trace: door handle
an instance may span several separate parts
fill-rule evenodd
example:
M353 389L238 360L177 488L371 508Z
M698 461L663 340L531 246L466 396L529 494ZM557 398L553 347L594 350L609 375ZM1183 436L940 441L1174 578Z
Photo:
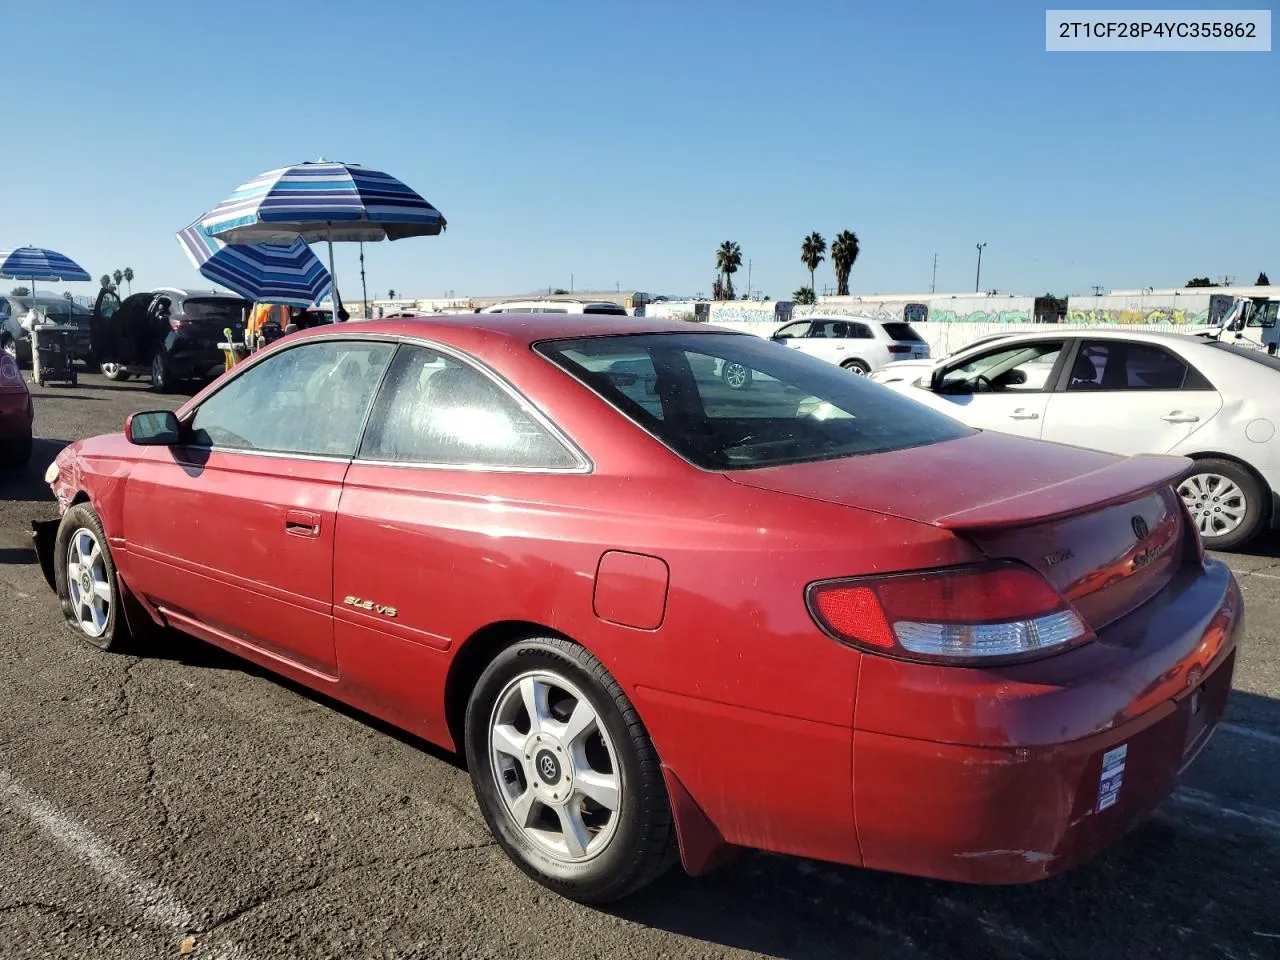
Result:
M1174 411L1161 417L1164 421L1175 424L1198 422L1200 418L1196 415L1186 414L1179 411Z
M287 534L303 537L318 537L321 529L321 518L320 514L307 511L295 510L287 510L285 514L285 528Z
M1030 420L1039 419L1039 414L1034 412L1030 412L1020 408L1012 412L1009 416L1011 419L1020 420Z

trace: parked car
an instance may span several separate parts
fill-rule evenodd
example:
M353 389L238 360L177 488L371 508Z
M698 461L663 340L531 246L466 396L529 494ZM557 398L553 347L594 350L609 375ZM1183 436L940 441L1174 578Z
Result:
M892 383L918 380L922 374L930 371L940 363L961 352L1001 340L1014 334L1007 332L1001 332L980 337L941 358L932 359L927 357L923 358L892 361L870 375L871 380L880 383Z
M38 294L34 300L31 296L0 295L0 351L13 357L21 365L31 364L31 344L29 332L22 326L22 321L34 302L53 324L77 327L78 333L71 338L72 359L93 367L91 327L91 311L81 304L53 294Z
M866 375L878 370L894 360L921 359L930 357L930 346L909 323L901 321L883 321L865 317L833 316L810 316L786 324L773 333L772 340L837 365L858 375Z
M1271 440L1280 421L1280 359L1248 348L1181 334L1059 328L1055 331L1022 334L962 351L913 379L886 385L975 427L1124 454L1170 454L1190 457L1195 464L1177 488L1194 516L1206 547L1221 550L1238 549L1267 528L1280 525L1280 447Z
M59 454L47 475L62 519L34 523L36 550L69 622L86 642L114 651L155 623L180 629L466 756L481 813L504 850L526 873L570 898L616 900L659 876L677 857L696 875L741 846L956 881L1014 884L1058 874L1114 843L1163 800L1219 722L1229 694L1242 618L1240 592L1227 566L1206 556L1173 486L1190 464L1180 457L1131 458L974 430L890 390L749 334L655 319L560 315L374 321L298 332L255 355L178 409L133 414L122 433L78 441ZM713 374L716 359L752 369L753 389L734 392Z
M565 298L546 298L539 299L508 301L477 309L477 313L495 314L499 313L532 314L548 313L557 314L579 314L625 316L629 315L627 309L621 305L610 301L593 301Z
M154 389L162 393L174 389L180 381L210 379L225 368L224 352L216 346L225 339L224 329L231 328L234 337L242 339L250 301L220 291L162 288L131 295L122 301L114 291L104 288L99 294L93 313L94 351L104 375L113 380L125 380L134 375L149 375Z
M16 361L11 355L0 353L0 470L18 469L28 462L32 453L34 408L29 390Z

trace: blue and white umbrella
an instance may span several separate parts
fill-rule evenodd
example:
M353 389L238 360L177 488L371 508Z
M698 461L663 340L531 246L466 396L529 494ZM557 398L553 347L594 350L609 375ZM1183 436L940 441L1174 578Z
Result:
M31 292L34 304L35 300L35 282L41 280L53 282L72 281L83 282L91 279L86 271L64 254L49 249L28 246L0 252L0 278L30 281L32 285Z
M315 304L331 287L331 276L307 244L299 239L282 244L228 244L211 236L198 220L177 234L177 239L193 264L205 278L222 285L251 301L305 307Z
M199 221L209 234L229 244L328 240L329 246L329 268L335 291L337 284L332 245L334 241L380 241L441 234L447 221L437 209L402 182L388 174L354 165L320 160L271 170L241 186Z

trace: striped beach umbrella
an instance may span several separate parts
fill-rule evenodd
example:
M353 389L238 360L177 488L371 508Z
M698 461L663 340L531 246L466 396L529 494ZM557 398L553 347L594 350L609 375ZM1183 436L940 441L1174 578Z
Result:
M420 195L391 175L356 165L319 160L269 171L242 185L199 221L213 237L232 244L327 240L329 244L329 268L335 291L338 283L333 261L333 242L359 242L389 240L441 234L447 225L444 216Z
M86 271L64 254L49 249L28 246L0 252L0 278L29 281L31 285L31 295L35 304L35 282L42 280L52 282L74 281L83 282L91 279Z
M222 285L251 301L305 307L315 304L331 287L330 274L305 242L299 239L281 244L228 244L210 235L198 219L177 234L177 239L193 264L206 279Z

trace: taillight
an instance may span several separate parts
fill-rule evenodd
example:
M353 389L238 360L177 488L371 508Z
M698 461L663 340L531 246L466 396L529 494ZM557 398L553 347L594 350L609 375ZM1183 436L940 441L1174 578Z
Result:
M895 343L888 346L888 352L891 354L909 354L912 350L911 346L904 344Z
M20 383L22 379L21 372L15 359L7 353L0 353L0 383Z
M178 330L182 328L183 324L181 320L174 318L170 318L168 322L171 329L174 330Z
M818 625L835 638L868 650L907 659L956 664L1021 660L1057 653L1094 638L1091 630L1068 601L1031 568L1011 561L926 572L819 582L809 586L807 593L808 608Z

